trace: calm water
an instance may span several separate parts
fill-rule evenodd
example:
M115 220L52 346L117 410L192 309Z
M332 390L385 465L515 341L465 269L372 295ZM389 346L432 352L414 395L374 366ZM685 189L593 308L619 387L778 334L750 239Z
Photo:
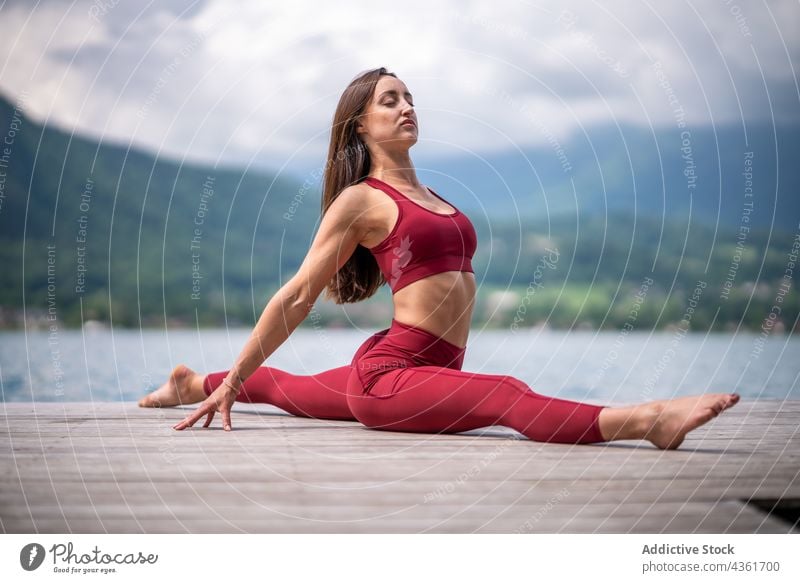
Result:
M750 398L800 399L800 340L789 334L773 334L765 339L758 334L643 332L536 331L516 332L472 329L463 371L513 375L527 382L537 392L565 398L626 403L698 393L735 390ZM4 401L100 401L135 400L162 382L175 364L182 363L203 372L228 369L249 336L249 329L228 330L134 331L122 330L60 331L52 337L46 332L0 332L0 398ZM355 350L374 330L308 329L299 329L264 364L299 374L310 374L348 364Z

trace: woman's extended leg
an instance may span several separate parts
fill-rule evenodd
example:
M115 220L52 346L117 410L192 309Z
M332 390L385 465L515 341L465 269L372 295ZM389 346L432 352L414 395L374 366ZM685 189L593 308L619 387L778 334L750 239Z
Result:
M260 367L245 382L236 400L242 402L271 404L297 416L325 419L348 420L357 421L349 409L346 393L348 380L353 362L373 346L388 330L382 330L367 338L358 349L350 365L335 368L312 375L295 375L273 367ZM167 381L156 390L141 399L138 403L140 407L164 407L201 402L217 388L229 371L222 371L201 375L181 364L175 367Z
M540 395L514 376L475 373L435 366L420 366L392 370L381 376L366 395L360 389L361 382L355 371L351 374L348 385L348 403L357 419L369 427L379 429L441 433L455 433L493 425L502 425L515 429L532 440L561 443L593 443L607 440L600 431L598 416L604 407Z
M311 375L296 375L274 367L261 366L244 383L242 389L236 398L236 402L264 403L276 406L296 416L324 419L347 420L356 421L349 408L346 396L346 386L351 369L350 364ZM207 374L203 384L204 395L209 395L216 389L228 373L228 370Z
M348 402L357 419L369 427L377 429L439 433L453 433L495 425L507 426L536 441L577 444L627 439L647 439L660 448L673 449L679 446L686 434L738 402L738 395L716 394L647 403L634 407L616 408L594 405L545 396L532 391L528 385L512 376L474 373L434 366L395 369L381 376L366 395L360 388L362 383L354 367L348 382Z
M342 420L356 420L349 410L346 397L346 385L351 367L347 365L311 375L295 375L273 367L261 367L246 380L237 398L237 402L264 403L276 406L296 416ZM182 365L178 365L163 385L140 400L139 405L143 407L162 407L201 402L216 389L229 371L222 371L201 375Z

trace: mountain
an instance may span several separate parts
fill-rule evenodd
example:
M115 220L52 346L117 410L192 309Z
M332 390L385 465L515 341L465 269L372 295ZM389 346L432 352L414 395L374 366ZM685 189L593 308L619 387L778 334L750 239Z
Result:
M28 120L5 99L0 101L0 130L3 136L14 134L7 153L0 221L0 254L4 267L0 292L0 306L48 306L48 274L56 289L55 302L61 317L74 321L81 300L87 317L108 319L113 305L123 324L136 324L140 316L172 313L193 316L223 309L223 291L239 308L233 310L236 319L253 311L246 308L254 300L263 310L263 296L299 265L309 245L319 213L319 194L304 191L297 180L245 169L187 164L116 144L100 143Z
M654 131L636 126L614 125L593 127L565 142L537 148L513 149L479 159L471 156L426 161L425 166L437 168L428 180L452 196L464 209L498 218L520 215L527 218L581 214L602 215L607 211L633 212L639 216L685 221L694 220L732 232L738 231L747 204L752 202L748 225L797 232L800 212L800 126L773 126L762 124L739 124L714 127L670 128ZM745 172L749 172L751 184L746 183Z
M545 270L548 288L571 287L570 304L561 308L564 321L586 308L584 289L592 298L593 310L608 309L621 287L630 292L646 277L668 297L681 298L701 280L715 290L716 302L705 309L721 305L727 322L745 317L757 327L772 291L754 303L751 282L764 282L776 289L784 273L800 214L798 207L797 131L789 129L749 128L746 147L739 128L691 129L690 150L681 151L680 133L669 131L656 133L618 127L593 129L591 141L572 140L562 146L565 156L561 161L550 147L490 156L479 166L472 157L417 162L420 168L437 167L436 175L420 169L420 179L471 216L481 243L473 263L483 299L495 290L528 290L541 271L542 258L558 251L558 265ZM93 318L131 327L176 322L220 325L255 321L271 294L296 271L319 225L320 187L296 177L249 168L188 163L119 144L100 142L33 121L5 98L0 99L0 133L5 139L0 159L0 325L10 312L39 312L72 326ZM364 320L342 316L342 310L380 320L391 297L385 288L375 302L377 306L322 307L328 321ZM753 198L744 198L744 152L752 151ZM685 152L690 152L697 177L693 191L687 188ZM785 303L784 318L796 312L797 294L793 290ZM719 301L727 281L737 302ZM743 224L744 203L753 200L752 209ZM751 227L742 239L739 226Z

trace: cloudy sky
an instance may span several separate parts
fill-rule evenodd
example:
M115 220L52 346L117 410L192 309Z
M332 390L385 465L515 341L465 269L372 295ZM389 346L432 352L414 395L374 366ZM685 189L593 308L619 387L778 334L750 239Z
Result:
M340 92L360 71L384 65L399 75L415 96L421 135L413 155L474 155L565 139L596 124L627 123L675 127L679 114L690 124L800 121L800 94L796 70L800 59L800 6L796 0L766 1L725 0L660 2L471 1L403 1L275 2L98 0L83 2L25 0L0 4L0 91L21 105L27 114L79 132L136 145L181 158L255 165L302 173L323 163L331 121Z

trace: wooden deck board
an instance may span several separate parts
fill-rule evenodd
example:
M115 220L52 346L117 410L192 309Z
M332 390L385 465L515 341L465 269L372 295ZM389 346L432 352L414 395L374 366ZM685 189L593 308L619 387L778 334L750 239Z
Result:
M750 498L800 498L800 400L745 402L689 435L680 450L664 452L642 441L576 446L532 442L508 428L494 427L453 435L374 431L354 422L296 418L270 406L237 404L233 412L234 432L221 432L219 417L212 429L197 428L178 433L170 428L193 408L141 409L133 403L0 403L0 526L5 533L62 532L556 532L730 532L791 532L791 524L743 502Z

